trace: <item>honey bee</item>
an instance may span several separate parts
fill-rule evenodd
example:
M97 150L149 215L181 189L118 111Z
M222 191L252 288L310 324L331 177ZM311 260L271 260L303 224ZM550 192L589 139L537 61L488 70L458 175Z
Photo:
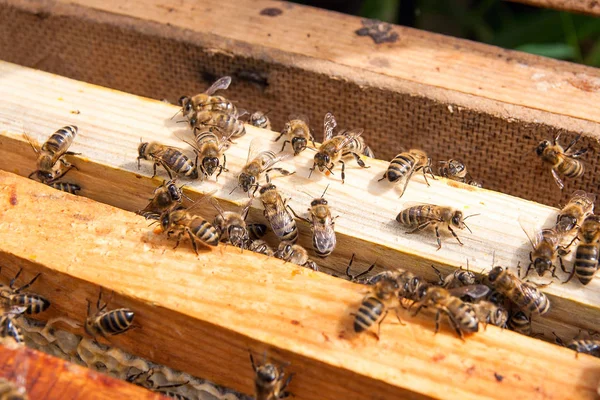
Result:
M291 395L286 389L292 379L294 374L290 374L286 379L283 366L278 367L273 364L266 362L266 354L265 359L261 365L256 365L256 364L252 355L250 352L250 359L255 376L255 400L276 400L285 398Z
M161 230L167 233L168 238L172 234L177 233L177 241L174 248L177 248L183 235L187 233L191 241L195 253L198 254L197 241L209 246L217 246L220 238L218 230L211 224L203 218L199 216L189 213L204 201L210 197L215 192L211 192L204 195L200 198L188 209L180 208L164 211L160 218Z
M564 267L561 255L558 252L563 248L560 246L561 236L555 229L543 229L535 234L531 240L532 234L526 231L534 232L530 228L519 221L531 244L532 250L529 255L530 262L525 274L525 278L533 267L540 277L547 271L551 272L552 277L557 278L556 271L557 259L560 263L561 268L564 272Z
M523 334L527 336L532 336L532 331L531 320L523 311L518 311L511 314L507 324L509 329L518 333Z
M472 233L471 229L463 222L467 219L478 214L474 214L463 218L463 212L449 207L425 204L410 206L401 211L397 216L396 219L401 225L407 228L414 228L406 233L411 234L429 227L434 227L438 246L438 251L441 247L441 239L439 229L439 224L446 224L447 228L460 244L463 245L456 233L452 228L465 229Z
M154 195L149 204L142 210L137 211L136 214L144 216L146 218L158 219L163 212L174 208L181 204L183 197L187 198L182 191L183 186L177 188L176 179L172 179L164 182L154 190Z
M116 335L124 333L132 327L132 323L135 315L133 311L126 308L122 308L109 311L104 311L107 306L106 302L101 308L101 300L102 292L101 290L96 305L96 311L93 315L91 312L91 304L89 300L87 302L87 316L84 327L85 331L96 340L96 335L100 335L106 339L107 339L107 335Z
M22 316L25 311L26 307L21 307L17 306L15 307L11 307L7 309L2 310L2 314L0 316L0 338L11 338L17 343L24 343L25 340L21 329L17 323L17 319Z
M250 236L250 239L254 240L259 239L266 235L268 229L266 225L261 223L250 223L252 224L247 224L247 229Z
M264 113L260 111L255 111L250 117L249 122L251 125L262 129L271 130L271 122L267 115L269 113L267 112Z
M68 193L75 195L77 195L77 192L81 190L81 188L79 185L70 183L62 182L50 182L52 183L47 183L47 185L55 189Z
M181 150L174 147L163 145L157 142L141 142L138 148L138 170L140 167L140 159L150 160L154 162L153 169L153 177L156 176L156 169L159 164L166 170L171 180L172 178L172 172L193 179L198 179L198 171L196 167L198 157L196 157L196 164L189 159Z
M238 138L244 136L246 132L244 124L236 116L222 112L214 111L199 111L192 114L189 120L190 127L195 131L204 131L208 128L214 128L221 132L225 135L232 138Z
M583 285L589 284L593 278L598 268L600 248L600 216L594 215L588 215L580 227L578 236L581 240L577 248L576 253L574 266L570 276L567 281L573 278L573 273Z
M479 328L479 321L476 311L472 305L463 301L459 298L453 295L446 289L436 286L429 286L420 302L413 303L417 305L414 315L417 315L420 310L425 307L432 307L437 309L436 316L436 323L435 332L439 332L439 322L442 312L446 313L452 326L460 338L464 340L464 333L471 333L478 332Z
M320 198L316 198L311 201L311 208L308 209L309 213L309 218L304 218L299 216L291 209L295 216L311 225L312 235L312 243L315 253L320 257L324 258L330 255L336 247L336 237L334 229L334 218L332 218L330 209L327 201L324 196L329 186L328 185Z
M16 384L4 378L0 378L0 400L27 400L28 398L24 388L18 388Z
M565 344L565 348L566 347L580 353L591 355L595 357L600 357L600 340L590 339L575 339Z
M360 167L365 168L369 168L360 157L359 153L369 156L373 156L372 152L364 145L364 141L360 137L363 131L359 130L346 131L333 137L333 132L337 124L335 118L331 113L327 113L324 120L324 140L314 157L314 161L313 166L310 170L309 179L316 167L323 173L326 169L329 173L333 174L332 170L337 162L341 163L342 167L341 177L344 184L345 180L345 162L341 159L351 156L353 156Z
M217 179L223 171L228 171L226 167L226 157L225 152L231 145L230 135L218 135L214 132L220 130L209 128L208 129L198 130L195 133L195 144L189 143L194 149L200 161L197 165L201 172L203 180L208 178L214 174L218 169L219 171L216 176ZM220 164L220 157L223 157L223 165Z
M593 194L589 194L583 191L579 190L574 192L567 205L562 209L557 217L556 227L556 231L560 233L568 233L570 232L581 224L587 215L593 213L596 196Z
M29 293L23 293L21 292L27 289L38 279L41 274L37 274L30 282L18 288L15 288L15 283L22 271L22 269L20 269L14 278L10 280L8 287L0 284L0 305L25 307L24 312L27 314L37 314L43 312L50 306L50 302L41 295Z
M376 323L378 323L378 329L377 334L373 333L379 341L381 323L386 317L393 304L397 299L400 288L396 279L389 276L382 276L379 280L371 286L371 293L364 297L358 310L355 315L353 327L356 333L360 333L368 330ZM393 308L395 309L397 313L397 308Z
M472 305L475 310L476 316L486 327L488 323L505 329L509 318L508 312L505 308L490 301L482 300Z
M311 269L318 272L318 267L314 261L310 260L307 250L300 246L286 241L282 241L279 245L278 250L274 254L275 257L283 260L289 262Z
M237 116L237 110L234 104L222 96L212 96L216 91L227 89L231 83L231 76L224 76L216 81L204 92L192 97L182 96L177 103L182 107L181 111L184 117L187 117L195 111L203 110L212 111L218 111Z
M274 250L263 240L251 240L247 246L248 250L269 256L274 256Z
M559 133L552 143L547 140L540 142L536 149L536 153L546 164L550 166L554 180L562 191L564 185L559 175L574 179L582 176L584 172L585 168L582 162L576 159L587 152L587 148L575 151L571 151L571 147L577 143L581 137L581 134L577 135L564 150L558 143Z
M532 314L542 315L548 312L550 307L550 303L546 295L533 285L527 282L523 282L516 276L509 271L498 266L493 268L488 275L488 279L491 285L500 293L506 296L512 302L523 312L528 316Z
M244 206L240 212L226 211L222 208L216 199L211 198L211 202L219 214L214 219L213 224L219 235L221 241L227 241L237 247L244 247L244 244L248 242L249 238L249 234L245 220L252 203L254 199L252 199Z
M289 208L281 196L275 185L268 183L260 188L260 198L264 207L264 215L276 236L282 241L288 241L293 244L297 241L298 233L296 222L290 213Z
M47 141L40 147L38 142L26 134L24 134L25 138L38 156L37 161L37 169L29 175L29 179L35 174L42 183L50 183L65 175L71 168L77 168L65 160L64 156L78 154L66 151L71 145L77 133L78 129L75 125L70 125L62 128L53 133ZM59 161L60 165L56 166Z
M238 177L238 187L241 187L244 192L249 192L252 187L259 188L258 180L264 172L269 182L268 172L277 171L284 176L288 176L293 174L296 172L291 172L281 168L272 167L277 163L289 157L285 154L277 154L270 150L260 151L260 141L255 140L251 141L246 165L242 169L242 170Z
M295 156L299 154L306 149L309 141L311 141L315 147L314 138L308 125L307 118L302 116L293 116L285 125L280 134L275 140L277 143L283 136L287 136L283 144L281 151L283 151L289 142L291 145Z
M459 159L451 159L447 161L441 161L442 166L439 169L439 175L445 178L464 183L474 186L479 187L483 187L480 183L473 180L465 165L463 161Z
M400 153L393 158L382 178L377 181L381 181L385 179L392 183L396 183L402 181L401 192L401 197L404 192L413 174L417 171L421 170L426 183L429 185L426 175L428 172L435 180L431 167L431 159L427 157L426 153L418 149L412 149L407 152Z
M165 389L180 387L185 385L189 383L189 381L174 384L162 385L158 385L151 379L155 372L153 367L149 370L140 372L140 373L127 376L126 381L145 388L154 392L159 393L167 397L178 400L189 400L189 398L181 394L171 391Z
M438 276L439 278L439 285L446 289L451 289L459 287L474 285L476 282L476 275L468 269L468 264L466 270L461 268L456 270L452 273L444 277L442 275L440 271L432 265L432 267Z

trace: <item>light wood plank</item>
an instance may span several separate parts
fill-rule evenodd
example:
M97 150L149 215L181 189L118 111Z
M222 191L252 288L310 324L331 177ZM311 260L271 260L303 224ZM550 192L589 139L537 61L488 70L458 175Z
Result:
M290 205L299 212L306 210L312 197L318 197L329 184L327 195L335 215L341 215L336 221L338 244L335 252L325 260L317 260L325 271L342 274L352 254L356 252L358 259L355 269L363 268L376 261L381 268L408 268L429 279L435 279L431 264L448 270L469 264L474 271L490 269L494 256L496 264L515 268L518 262L527 264L530 245L518 222L519 216L525 216L536 224L547 226L555 221L556 209L498 193L462 185L442 179L431 181L429 188L418 175L400 200L396 190L384 182L377 182L387 167L387 162L366 159L370 169L362 169L348 162L346 183L342 185L339 179L339 168L335 170L336 175L328 178L317 172L307 180L314 152L307 151L284 165L297 171L294 176L274 180L285 197L292 197ZM34 154L22 137L23 130L44 141L56 129L67 124L77 124L81 130L71 149L83 154L74 160L80 171L69 172L68 179L83 186L82 195L131 211L143 208L153 189L167 174L151 180L151 163L144 162L141 171L137 170L137 147L141 137L179 146L183 144L177 137L190 134L169 118L178 110L171 105L98 87L2 62L0 66L0 95L4 100L0 105L0 169L27 176L34 167ZM600 324L600 281L596 279L585 288L574 281L567 285L554 284L544 289L551 297L552 311L540 321L549 339L553 330L565 337L575 336L578 329L593 329ZM461 248L449 234L444 234L442 250L437 251L433 231L407 236L394 220L397 214L409 202L422 202L454 206L463 209L466 214L482 214L468 221L473 233L458 232L464 244ZM223 174L219 181L185 182L190 195L214 190L226 209L236 208L249 198L239 190L229 194L236 183L235 177L245 162L250 141L257 136L270 140L277 134L248 127L248 134L242 138L227 152L229 173ZM310 229L305 223L299 223L301 234L300 243L310 249ZM258 202L251 213L252 220L263 220ZM202 213L211 219L217 212L208 206ZM32 113L28 107L34 101L40 106ZM80 114L71 114L76 108Z
M135 309L138 328L111 339L111 343L137 355L247 393L252 391L252 371L248 358L248 350L261 355L264 349L277 360L292 362L287 371L296 373L290 388L297 399L382 398L455 398L470 399L520 397L533 398L593 399L600 374L600 360L582 354L577 359L572 351L490 326L462 342L444 326L441 333L434 335L432 316L426 314L413 318L403 311L404 327L391 319L382 325L380 342L368 335L357 337L351 334L352 315L365 292L361 286L266 257L224 246L203 251L199 256L188 250L171 250L171 242L150 232L145 221L136 215L90 200L65 194L7 172L0 172L0 259L3 275L10 276L23 266L25 276L42 273L34 289L53 303L43 318L61 315L80 321L85 317L85 299L95 299L100 285L106 292L115 291L109 306Z
M600 3L593 0L509 0L511 1L528 4L535 6L553 9L587 14L595 16L600 16Z

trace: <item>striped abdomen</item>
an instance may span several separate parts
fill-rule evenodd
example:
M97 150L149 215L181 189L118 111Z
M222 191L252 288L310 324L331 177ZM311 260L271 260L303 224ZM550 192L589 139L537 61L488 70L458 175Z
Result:
M335 232L332 224L328 224L323 226L319 228L315 228L313 232L312 238L313 248L315 252L318 256L323 258L328 256L332 253L336 246L336 241L337 243Z
M343 156L347 156L352 152L365 155L374 158L374 155L371 149L366 145L364 140L362 136L355 136L345 145L342 152Z
M588 339L581 339L579 340L574 340L568 343L567 347L577 352L591 355L596 357L600 357L600 341L596 340Z
M265 208L265 216L269 222L273 231L281 241L290 241L292 244L296 242L298 237L298 232L296 222L289 212L284 206L278 207L268 204L264 204Z
M583 164L578 160L569 157L565 155L561 155L558 159L558 163L553 167L557 172L567 177L572 178L577 178L583 175L585 169Z
M20 328L16 324L16 319L11 315L4 315L0 317L0 337L6 338L7 337L11 337L18 343L24 342L24 338Z
M114 335L120 334L126 331L131 327L134 317L134 312L126 308L122 308L106 312L97 317L95 323L96 326L102 333Z
M80 185L63 182L55 182L47 184L51 187L55 189L75 195L78 193L76 192L81 190L81 189Z
M222 96L207 96L205 93L200 95L196 96L192 99L194 105L194 109L198 111L210 111L221 112L232 115L237 115L237 110L234 104L226 98Z
M396 218L399 223L407 227L416 227L422 224L431 218L433 205L419 205L417 206L410 207L401 211Z
M178 400L189 400L189 398L185 396L178 393L168 391L156 390L155 392L159 393L167 397Z
M479 325L479 320L477 317L475 309L468 303L464 302L457 298L453 298L450 303L448 308L449 312L453 315L455 321L462 331L467 332L477 332Z
M168 147L161 156L160 161L164 162L167 167L177 173L190 178L194 179L198 178L198 173L196 168L193 162L184 154L180 151L174 148Z
M508 323L508 328L513 331L529 336L531 336L532 331L530 319L522 311L518 311L510 316Z
M208 245L213 246L217 246L220 238L219 233L215 227L207 221L200 217L196 216L189 222L188 228L191 232L195 238Z
M219 155L217 150L219 146L219 138L214 134L212 130L199 130L201 131L196 131L195 138L196 143L198 148L203 156L207 156L212 154L205 154L206 150L213 148L215 149L214 156Z
M409 152L404 152L399 154L391 161L385 174L385 177L392 183L396 182L404 177L409 176L415 168L417 160Z
M16 294L8 297L10 302L10 306L17 306L28 307L25 311L26 314L35 314L40 313L46 310L50 306L50 302L42 296L35 294Z
M385 309L385 306L382 301L375 297L370 296L365 298L361 304L359 309L355 317L354 324L354 331L358 333L362 332L368 329L381 318L383 313Z
M580 282L585 285L589 284L593 278L598 268L599 256L600 249L598 243L587 244L589 243L581 243L577 248L574 267L575 269L575 273Z
M549 309L550 303L545 294L538 289L526 283L522 283L521 289L515 288L512 296L508 297L523 311L530 314L536 313L534 314L544 315Z
M77 126L66 126L54 132L51 136L42 146L42 151L48 152L52 154L61 154L67 151L74 139L77 133Z

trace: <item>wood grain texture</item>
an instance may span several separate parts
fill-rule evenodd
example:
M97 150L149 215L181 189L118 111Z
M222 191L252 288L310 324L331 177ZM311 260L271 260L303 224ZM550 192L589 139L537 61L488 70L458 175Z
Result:
M355 31L362 27L359 18L304 6L270 0L250 1L227 0L216 3L199 4L190 0L179 1L165 0L120 2L95 0L78 0L52 3L52 12L76 13L85 15L85 8L100 12L99 18L116 17L134 24L138 21L150 22L194 33L206 46L219 53L241 54L251 57L259 53L275 62L296 65L342 77L347 74L344 67L377 73L382 76L488 99L596 122L600 121L594 105L600 100L600 75L596 69L530 56L516 52L504 56L497 48L399 26L392 27L399 39L394 43L386 43L376 46L370 38L356 35ZM269 8L277 8L283 12L273 18L260 12ZM355 70L348 75L360 80L360 73Z
M494 258L496 264L515 268L519 261L527 266L530 245L517 219L524 216L537 226L550 226L556 221L556 209L491 191L479 189L443 179L430 180L430 187L417 175L400 200L394 186L378 181L387 167L388 162L365 159L370 168L362 169L348 162L346 183L342 185L339 179L339 166L329 178L317 171L308 179L313 153L308 150L284 165L297 173L274 181L285 197L291 197L290 206L300 214L307 209L311 199L319 196L329 184L327 195L334 214L341 216L335 221L339 244L333 254L325 260L317 260L324 270L342 275L353 252L358 256L354 269L360 271L375 261L380 268L408 268L429 279L435 279L431 264L448 271L467 264L475 271L489 270ZM0 66L0 95L4 100L0 105L0 169L26 176L35 168L34 153L22 137L24 130L42 142L60 126L71 124L79 125L79 133L71 149L82 154L72 160L80 170L69 172L65 180L80 184L84 196L131 211L144 208L154 188L167 176L163 171L153 180L151 162L143 162L141 171L137 169L137 147L141 137L177 146L185 145L177 137L190 138L190 133L170 119L178 108L168 104L118 92L9 64L3 62ZM552 330L567 338L576 335L578 329L595 329L600 323L600 279L596 279L585 288L574 281L566 285L554 284L543 290L551 297L552 307L548 315L537 321L548 339L552 340ZM437 251L434 234L430 231L408 236L395 220L397 213L414 201L458 207L467 214L481 214L468 221L473 234L464 231L458 232L465 246L460 246L448 233L443 234L442 250ZM213 189L225 209L236 209L247 201L247 195L238 190L230 194L236 183L237 174L245 163L250 142L258 136L267 147L276 133L247 127L248 133L227 151L229 173L222 174L219 181L185 182L188 194L193 197ZM300 221L300 244L310 249L310 227ZM264 223L261 207L257 200L249 218ZM212 220L217 211L207 206L201 213ZM34 113L28 108L32 101L39 105ZM569 266L571 254L564 259Z
M600 2L593 0L509 0L511 1L528 4L535 6L565 11L581 13L596 16L600 16Z
M155 400L168 399L165 397L128 383L71 363L35 350L24 347L11 348L0 345L0 376L18 384L26 389L27 394L31 400L39 399L50 400L85 400L123 399Z
M53 302L44 318L63 315L81 322L85 316L85 301L97 297L99 286L111 294L109 307L128 307L135 310L137 328L111 339L111 343L137 355L247 393L252 391L252 371L248 358L248 350L260 355L265 349L275 360L292 362L287 370L296 374L290 388L297 399L448 398L470 399L520 397L534 399L593 399L600 374L600 360L581 354L577 359L572 351L490 326L462 342L443 325L442 331L435 336L431 313L414 318L401 311L405 326L390 318L382 324L380 342L369 335L352 335L352 315L365 293L362 286L266 257L224 246L208 249L197 256L188 249L171 250L171 242L152 233L143 219L131 213L87 199L66 194L6 172L0 172L0 258L5 276L11 276L22 266L24 276L42 273L34 288ZM8 201L11 192L18 201L15 206Z

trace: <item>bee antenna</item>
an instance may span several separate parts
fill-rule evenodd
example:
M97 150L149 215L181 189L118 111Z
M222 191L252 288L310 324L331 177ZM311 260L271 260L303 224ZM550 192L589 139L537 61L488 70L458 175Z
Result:
M328 167L326 167L327 169L331 174L331 175L335 175L332 170Z
M482 214L478 213L477 214L473 214L463 218L463 221L474 216L478 216Z
M467 230L471 233L472 233L471 229L467 226L469 225L467 225L463 223L463 224Z
M170 118L171 120L180 113L183 109L182 107L181 109L177 109L179 110Z
M234 186L234 187L230 192L229 194L231 194L236 190L239 185L238 185Z
M179 120L181 121L176 121L176 123L187 123L190 121L183 120Z
M331 184L328 184L323 193L321 197L322 198L323 198L328 189L330 185Z

